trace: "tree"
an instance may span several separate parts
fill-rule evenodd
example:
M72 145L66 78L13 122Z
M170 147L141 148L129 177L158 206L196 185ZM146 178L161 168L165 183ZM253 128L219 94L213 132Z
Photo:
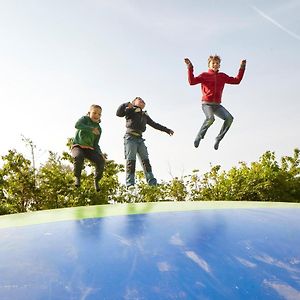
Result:
M38 209L47 209L58 208L76 205L77 203L74 197L73 179L72 172L70 167L63 164L61 157L57 154L50 151L48 159L46 163L39 168L37 176L37 179L40 191L40 200L38 203Z
M260 157L258 162L251 162L250 167L244 162L240 162L238 167L234 167L227 172L221 170L221 166L213 166L209 172L205 173L202 179L197 184L199 187L197 191L192 191L195 200L208 200L253 201L300 201L300 186L299 177L300 173L299 164L299 150L295 148L293 157L286 156L281 159L281 164L277 162L274 152L267 151Z
M3 188L1 195L2 199L2 205L6 206L10 213L15 212L25 212L29 210L35 209L36 203L36 194L37 190L35 184L35 172L31 165L31 162L25 158L22 154L16 152L16 150L9 150L8 154L1 157L4 162L1 173L1 184Z
M214 200L235 201L281 201L300 202L300 149L295 149L292 156L284 156L278 163L274 152L268 151L261 156L257 162L253 162L248 165L243 161L228 171L222 171L220 165L212 166L210 171L202 175L199 174L199 170L195 170L189 175L179 178L175 177L168 182L163 182L157 186L149 186L145 181L143 171L136 172L136 187L133 194L128 192L125 186L119 182L118 174L124 171L124 166L116 163L112 160L107 160L103 176L100 183L101 191L97 193L93 186L93 166L87 161L82 173L81 188L74 188L73 159L69 153L65 152L61 156L50 151L48 159L45 164L36 169L32 166L32 162L14 150L9 150L7 155L2 156L3 165L0 171L0 214L23 212L31 210L49 209L73 206L80 206L122 202L138 202L175 201L210 201ZM30 149L34 149L33 143Z

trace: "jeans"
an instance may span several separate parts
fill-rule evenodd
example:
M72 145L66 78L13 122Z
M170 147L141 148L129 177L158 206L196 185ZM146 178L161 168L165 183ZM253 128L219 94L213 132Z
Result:
M101 154L94 150L81 148L79 146L75 146L71 151L72 155L74 159L74 173L75 177L79 178L81 177L81 173L84 165L84 160L85 158L91 161L95 166L95 180L98 181L102 178L103 173L104 169L105 161Z
M152 172L152 168L150 164L148 152L144 142L145 140L141 137L137 137L129 134L124 135L124 145L126 164L126 187L131 186L135 184L135 176L136 156L138 156L143 168L144 173L146 180L149 185L156 185L157 181L154 176Z
M200 139L203 139L209 127L212 125L215 120L214 115L224 120L223 126L222 127L217 137L216 138L217 141L221 141L229 129L233 121L233 116L220 104L202 104L202 109L206 117L205 121L203 122L202 126L195 139L195 141L200 141Z

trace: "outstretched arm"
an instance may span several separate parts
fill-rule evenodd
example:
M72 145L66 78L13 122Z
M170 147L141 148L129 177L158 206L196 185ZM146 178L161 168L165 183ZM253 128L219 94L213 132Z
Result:
M147 115L147 124L156 129L161 131L165 132L171 136L174 134L174 131L160 124L155 122Z
M240 66L238 74L236 77L232 77L228 76L226 80L226 83L229 84L239 84L243 78L246 66L246 60L242 60L240 64Z
M192 62L191 62L189 58L185 58L184 61L185 62L188 69L188 80L190 85L194 85L202 82L201 77L201 75L200 75L197 77L195 77L193 71L194 71Z

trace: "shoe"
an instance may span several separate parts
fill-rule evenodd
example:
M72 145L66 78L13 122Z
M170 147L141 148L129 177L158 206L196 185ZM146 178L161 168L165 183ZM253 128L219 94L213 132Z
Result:
M152 178L148 183L149 186L157 186L157 179L156 178Z
M194 141L194 147L197 148L198 148L199 144L201 139L198 140L198 139Z
M137 195L137 191L134 185L129 185L131 186L127 186L127 191L126 200L127 202L132 203L136 202Z
M127 190L130 194L134 194L135 190L135 186L133 185L129 185L131 186L127 186Z
M75 187L78 188L79 188L81 183L80 182L80 178L79 177L75 177Z
M94 180L94 186L96 191L99 192L101 190L99 185L99 181L98 180Z
M214 145L214 149L217 150L218 150L219 146L220 140L215 139L217 140L216 141Z

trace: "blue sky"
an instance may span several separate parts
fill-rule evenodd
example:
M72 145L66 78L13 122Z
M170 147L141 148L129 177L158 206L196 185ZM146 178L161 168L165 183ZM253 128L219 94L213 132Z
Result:
M116 109L123 102L130 101L136 96L141 96L146 102L146 110L155 121L174 130L174 137L148 127L145 136L154 173L159 180L168 180L175 176L189 175L196 168L202 173L209 170L211 165L220 164L224 170L237 165L239 161L254 162L266 151L275 151L278 158L285 155L291 155L294 149L299 146L300 23L300 2L272 0L225 1L167 0L163 1L123 0L102 1L98 0L28 0L24 1L0 0L0 100L1 155L14 148L30 157L30 153L22 141L21 135L31 139L37 146L36 158L39 164L46 161L48 149L60 153L66 149L66 139L75 135L74 125L78 118L85 114L91 104L96 103L103 107L101 148L110 158L124 164L123 137L125 130L125 120L115 116ZM223 123L218 118L196 150L193 145L194 138L204 119L200 99L200 86L188 86L186 69L183 59L188 56L194 64L196 75L207 70L207 56L218 53L222 57L221 71L236 76L241 59L247 59L247 69L243 80L239 86L226 86L223 95L223 104L235 118L232 127L221 143L218 152L213 149L214 140Z

